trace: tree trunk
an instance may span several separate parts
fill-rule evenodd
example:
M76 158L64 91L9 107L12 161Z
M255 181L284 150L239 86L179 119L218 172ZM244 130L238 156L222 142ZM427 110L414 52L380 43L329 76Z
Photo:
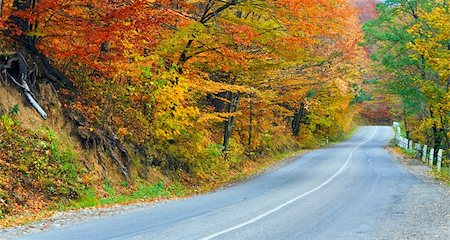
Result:
M13 3L13 9L15 9L19 11L26 11L31 9L34 8L35 4L37 0L14 0ZM13 22L19 29L25 33L31 30L32 30L33 26L28 21L28 20L18 17L12 15L10 18ZM20 42L24 45L31 46L35 44L34 40L33 38L26 35L27 34L22 34L22 35L18 37L19 42Z
M180 73L182 73L182 67L189 58L187 55L187 53L189 49L194 41L193 39L189 39L183 51L180 55L180 57L178 61L179 69Z
M446 133L450 132L449 125L447 120L441 116L441 123L443 127L442 132L443 130L443 135L445 139L445 144L443 144L443 148L449 150L450 150L450 138L448 134Z
M3 0L0 0L0 18L4 16L2 14L3 10Z
M230 116L224 123L224 132L223 137L224 135L223 142L223 151L226 152L229 150L229 142L232 132L232 128L235 120L235 116ZM238 93L227 92L226 97L226 99L230 102L226 103L226 113L235 113L237 110L240 97L239 97Z
M436 123L434 119L434 114L432 110L430 108L430 118L433 119L433 124L432 128L433 134L433 141L432 145L435 150L437 151L437 149L439 146L439 132Z
M405 111L403 111L404 116L405 130L406 134L406 138L409 139L409 132L407 119L407 115Z
M300 132L301 123L304 117L305 113L305 104L302 102L298 111L294 113L294 116L292 122L292 132L294 136L299 136Z
M253 102L251 98L250 97L249 104L249 131L248 146L251 150L252 139L253 129Z

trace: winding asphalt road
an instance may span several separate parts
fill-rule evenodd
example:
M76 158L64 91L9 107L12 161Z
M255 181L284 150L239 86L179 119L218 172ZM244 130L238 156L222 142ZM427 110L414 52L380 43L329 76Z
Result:
M402 199L408 189L420 181L395 164L383 148L393 136L392 127L361 127L355 135L349 140L331 147L313 151L283 167L240 184L223 190L187 199L167 202L145 210L116 216L101 218L93 221L27 236L23 239L151 239L163 240L168 239L224 239L228 240L241 239L270 240L285 239L366 239L371 232L376 231L376 226L388 214L388 209Z

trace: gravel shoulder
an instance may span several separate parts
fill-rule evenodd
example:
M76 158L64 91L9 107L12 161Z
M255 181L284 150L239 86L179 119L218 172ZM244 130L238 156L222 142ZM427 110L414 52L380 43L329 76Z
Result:
M96 208L90 208L59 212L47 219L19 226L0 229L0 240L5 240L18 238L28 234L40 232L75 224L78 224L94 220L101 217L110 216L129 213L153 207L167 200L137 203L126 205L119 205L110 207Z
M398 201L389 211L388 217L382 220L373 234L369 239L385 240L392 239L401 240L405 239L424 240L446 240L450 239L450 187L443 183L436 180L431 174L431 168L423 164L419 160L406 158L393 152L392 149L387 149L391 157L402 167L421 180L421 183L412 187L403 198Z

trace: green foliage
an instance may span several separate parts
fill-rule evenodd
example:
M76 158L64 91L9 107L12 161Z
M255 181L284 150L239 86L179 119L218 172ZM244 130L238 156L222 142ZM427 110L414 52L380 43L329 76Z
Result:
M6 115L2 115L0 119L1 127L3 128L2 130L6 131L7 135L6 134L2 135L3 136L6 138L6 136L9 135L13 134L14 127L15 128L18 124L19 123L10 117ZM1 141L0 144L5 144L6 144L6 140L5 142ZM3 145L0 145L1 146Z
M223 146L219 144L209 144L206 148L206 154L212 158L216 157L220 157L222 154Z
M142 70L142 77L145 78L152 79L153 75L152 69L151 69L148 67L143 67Z
M448 44L450 40L449 27L450 29L450 16L448 2L442 1L421 0L419 1L391 0L378 4L379 17L366 23L363 28L366 34L365 41L375 49L373 57L377 62L382 74L385 78L383 82L386 93L399 99L401 104L393 107L401 109L401 114L410 138L422 143L430 145L437 149L450 149L450 113L448 80L450 76L450 65Z
M95 189L91 188L88 188L83 191L79 199L71 201L70 209L71 208L80 208L91 207L96 206L100 204L100 201L96 194L96 193ZM61 208L61 210L63 210L67 208L67 207L63 205Z
M139 186L137 190L132 195L133 198L138 199L145 199L150 198L161 197L170 195L170 191L166 188L162 182L159 182L155 184L154 185L150 184Z
M108 195L115 195L116 193L116 189L115 191L114 187L111 186L110 183L106 182L105 184L104 182L103 189Z
M102 198L97 195L95 188L87 188L81 192L81 196L79 199L71 201L70 205L61 207L61 210L68 209L75 209L79 208L92 207L102 205L114 204L118 204L130 202L136 200L153 199L162 197L177 196L181 196L185 194L184 188L179 185L173 184L175 185L167 186L161 181L154 184L144 183L138 184L137 189L129 193L118 193L115 188L108 183L103 184L103 189L107 194L108 196Z
M123 181L121 184L122 187L128 188L129 186L129 182L127 181Z
M16 104L10 109L9 114L10 117L14 117L18 115L20 108L19 110L19 106L20 105Z
M362 88L358 89L356 87L356 93L354 98L352 99L351 104L356 104L361 103L363 102L372 100L373 96L370 94L369 94L363 89Z
M312 89L308 91L306 95L306 98L311 98L315 96L316 96L317 92L317 89Z

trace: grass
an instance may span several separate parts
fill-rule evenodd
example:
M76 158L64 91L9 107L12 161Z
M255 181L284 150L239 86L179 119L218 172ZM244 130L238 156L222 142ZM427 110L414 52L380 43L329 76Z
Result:
M450 166L444 166L441 168L441 172L439 172L437 171L437 167L434 166L432 172L434 177L438 180L445 183L448 186L450 186Z
M107 183L104 184L103 189L108 195L107 197L101 198L98 197L95 190L92 188L87 188L84 192L81 198L76 200L72 200L69 205L60 205L58 210L63 211L90 207L107 206L117 204L122 204L131 203L135 202L139 200L151 200L163 198L172 198L176 197L185 196L187 191L183 186L176 184L170 186L166 186L161 182L154 184L147 184L138 185L134 191L130 194L125 194L117 193L115 189Z

